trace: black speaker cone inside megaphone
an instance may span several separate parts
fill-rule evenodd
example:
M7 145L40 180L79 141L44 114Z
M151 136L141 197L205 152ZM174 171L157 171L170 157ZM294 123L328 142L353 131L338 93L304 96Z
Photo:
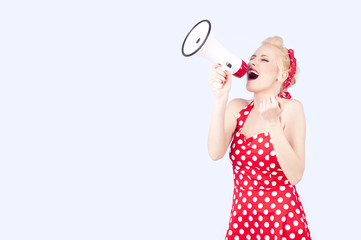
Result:
M214 36L211 32L211 25L210 21L206 20L202 20L195 25L189 32L183 42L182 47L182 52L183 56L188 57L195 55L201 56L209 60L213 63L217 63L221 64L220 69L228 71L235 76L239 78L243 76L248 71L248 67L246 63L223 46Z
M183 56L188 57L189 57L197 53L203 46L206 42L210 34L211 30L211 25L210 21L206 20L201 20L203 21L198 22L190 31L187 35L182 45L182 52Z

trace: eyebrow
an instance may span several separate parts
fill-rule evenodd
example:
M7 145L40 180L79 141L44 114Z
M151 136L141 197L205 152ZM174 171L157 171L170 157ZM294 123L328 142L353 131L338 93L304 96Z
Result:
M263 54L259 57L270 57L267 55ZM256 57L256 55L254 53L251 57L252 59L252 57Z

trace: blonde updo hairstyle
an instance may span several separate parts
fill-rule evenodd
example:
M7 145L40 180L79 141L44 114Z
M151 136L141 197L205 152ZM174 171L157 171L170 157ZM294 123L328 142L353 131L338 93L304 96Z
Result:
M263 45L267 44L271 45L275 47L279 50L279 56L277 64L279 68L280 71L286 71L289 73L290 69L291 71L290 64L290 59L288 51L288 49L284 47L282 38L278 36L268 38L262 42ZM283 91L286 91L290 87L296 83L296 78L298 77L299 69L297 65L296 70L296 72L294 76L291 80L291 82L288 88ZM282 93L283 89L283 85L282 83L281 91Z

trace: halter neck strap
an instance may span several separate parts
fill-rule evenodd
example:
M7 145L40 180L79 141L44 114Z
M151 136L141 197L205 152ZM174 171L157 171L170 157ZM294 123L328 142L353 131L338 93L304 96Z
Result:
M280 93L279 92L278 97L286 99L291 99L291 96L289 92L288 91L284 91Z

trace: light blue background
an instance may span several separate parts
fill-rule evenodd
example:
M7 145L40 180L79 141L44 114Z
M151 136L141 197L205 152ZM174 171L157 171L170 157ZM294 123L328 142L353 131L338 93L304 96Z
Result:
M193 25L203 19L210 19L214 34L227 48L246 61L266 37L277 35L283 37L287 47L293 48L301 70L297 84L289 92L303 103L307 120L306 170L302 182L297 186L303 203L313 239L357 239L360 235L360 120L360 74L361 38L359 33L360 11L357 1L190 1L98 1L65 0L59 1L14 1L0 2L0 239L127 239L170 239L174 240L195 239L219 240L225 237L232 201L233 179L228 154L218 162L211 161L207 152L207 136L213 101L213 97L208 87L208 80L211 75L211 63L199 57L183 58L180 50L183 39ZM245 89L245 78L234 79L230 97L253 98Z

